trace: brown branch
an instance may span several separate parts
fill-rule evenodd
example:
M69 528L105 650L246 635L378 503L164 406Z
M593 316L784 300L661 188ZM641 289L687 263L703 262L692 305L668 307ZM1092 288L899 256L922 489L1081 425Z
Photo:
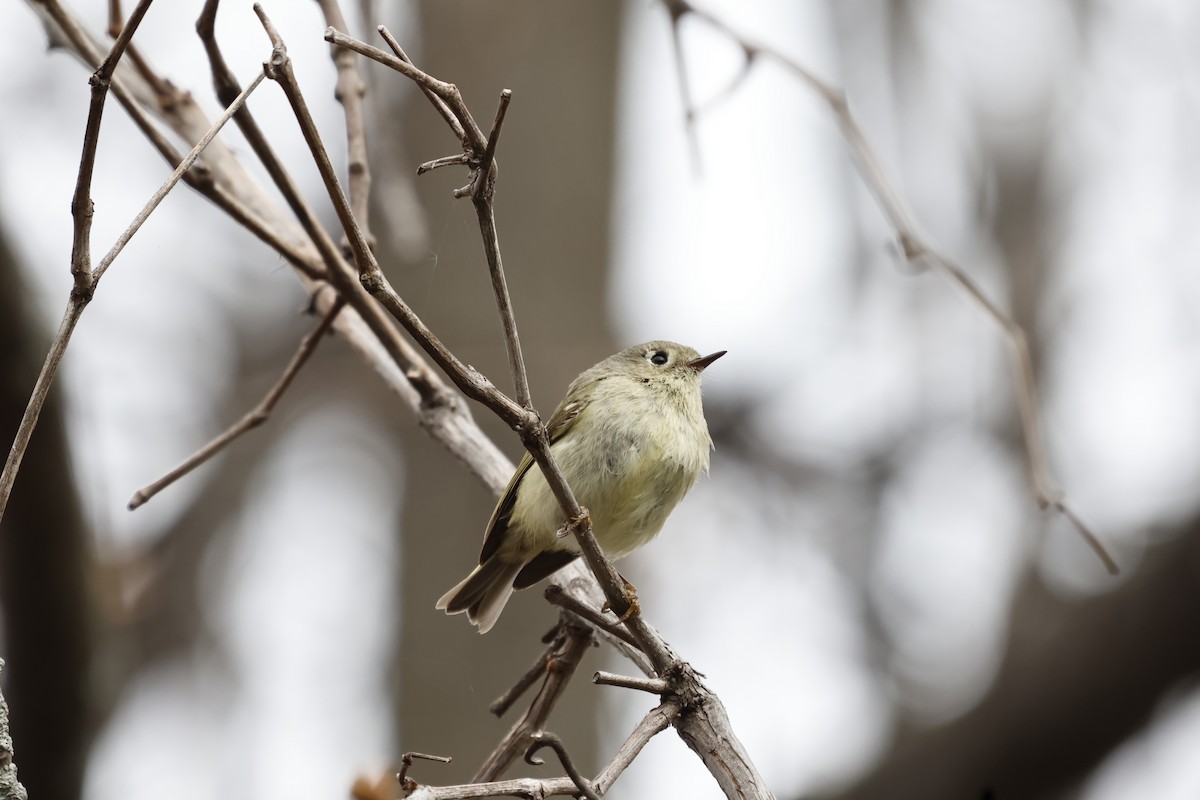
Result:
M342 105L345 113L348 151L348 185L351 209L370 246L374 249L374 237L370 234L369 217L369 201L371 182L366 135L366 122L363 98L366 93L366 86L357 67L357 60L351 51L331 45L330 50L337 74L335 97ZM347 31L348 27L338 0L318 0L327 25Z
M438 361L464 392L488 406L518 432L526 448L544 474L567 519L589 567L603 591L611 608L625 620L625 626L660 676L672 682L673 689L687 707L705 708L703 713L689 714L680 727L680 735L699 755L728 796L772 796L732 729L720 700L700 682L697 673L680 660L662 638L644 620L626 592L625 583L605 557L592 532L590 518L578 502L552 456L545 427L531 410L523 416L510 407L512 401L490 385L477 386L471 373L458 373L456 360L448 364ZM491 204L495 178L479 184L473 194L498 304L505 327L517 387L524 369L511 306L508 302ZM468 131L476 126L455 88L421 72L414 66L331 29L326 32L326 40L355 50L393 68L432 91L447 104ZM308 114L291 77L286 52L276 34L272 64L299 119ZM364 285L390 309L407 310L374 264L374 273L363 274ZM335 175L325 179L343 225L349 216ZM401 322L437 361L431 333L417 332L401 317ZM320 141L310 121L300 120L310 146ZM374 263L370 253L362 254L355 248L360 268ZM477 138L472 135L475 159L483 161ZM314 154L320 166L328 160Z
M0 800L27 800L27 792L18 779L17 768L14 762L14 747L9 731L9 717L8 707L2 694L0 694ZM4 667L4 660L0 658L0 673Z
M626 676L603 671L596 671L592 679L593 683L599 685L608 685L637 690L660 695L669 691L670 687L666 681L658 678L642 678L634 676Z
M511 91L506 89L502 93L497 113L490 135L485 139L456 87L432 77L417 68L407 59L403 60L357 40L333 28L326 30L325 39L332 44L358 52L399 71L442 101L467 135L463 137L470 146L466 153L469 164L476 164L468 192L455 192L456 196L471 195L481 230L486 258L503 327L514 387L516 404L528 412L533 408L525 365L502 263L493 208L495 171L493 161L506 110L511 98ZM384 289L385 281L374 264L369 281L364 271L364 283L373 294ZM510 420L501 415L511 426L529 428L529 420ZM356 260L362 269L365 262L356 251ZM349 224L339 209L339 216L344 227ZM453 128L457 136L459 128ZM399 298L390 298L393 303Z
M92 88L89 112L83 139L83 151L71 208L75 220L71 256L71 268L76 294L90 297L94 282L91 265L90 248L90 234L94 207L91 198L91 186L103 114L112 77L120 60L153 0L141 0L122 29L104 60L93 74L90 83Z
M544 765L545 761L535 756L536 752L547 747L553 749L569 778L579 791L579 795L589 800L601 800L587 780L579 771L560 737L547 731L538 731L531 736L532 742L524 756L526 763L536 766Z
M537 658L532 666L507 690L489 706L489 711L497 717L503 716L507 711L537 680L545 675L553 662L553 656L560 649L562 642L561 623L552 631L553 639L547 649Z
M516 404L472 369L465 368L417 318L390 287L369 250L363 253L351 234L351 242L362 273L363 285L387 308L468 396L484 404L519 433L525 446L546 477L569 522L587 562L599 582L612 609L623 616L632 606L624 583L603 554L592 533L590 518L579 504L552 457L545 429L530 405ZM517 390L528 388L514 316L508 296L492 207L493 180L472 193L497 300L505 330ZM286 51L276 33L271 77L279 81L293 106L344 227L354 223L311 118L295 84ZM324 38L335 45L347 47L401 72L442 99L467 130L477 128L456 87L431 77L411 64L329 28ZM666 669L676 658L657 634L634 612L625 624L657 669ZM475 152L471 160L482 164L487 145L470 136Z
M458 398L395 330L375 303L370 302L358 286L337 248L270 145L248 108L234 118L255 154L263 164L306 234L306 242L317 250L319 266L312 267L335 283L341 296L346 297L356 314L342 314L335 326L339 331L401 396L424 428L441 441L490 487L503 475L501 487L513 470L496 448L476 427ZM218 0L207 0L196 26L209 58L218 95L237 91L237 82L224 60L214 34ZM378 351L375 343L382 343L386 356Z
M535 413L518 405L500 391L484 376L460 361L429 329L391 287L356 222L332 164L295 77L284 42L259 4L254 7L273 43L273 53L267 68L268 77L279 84L290 104L348 239L358 269L362 285L406 330L467 396L484 404L516 430L529 429L539 424Z
M205 178L244 204L245 218L258 218L298 244L296 252L310 264L324 265L337 291L348 297L355 314L345 311L334 324L417 413L423 424L451 447L497 492L511 473L511 467L480 432L454 394L441 391L445 385L418 360L408 367L400 360L393 327L370 315L363 293L348 290L340 260L323 253L321 240L304 241L290 222L282 218L248 178L228 150L218 148L206 155L206 165L212 172ZM658 636L636 615L628 622L631 630L656 663L655 667L678 688L680 707L704 706L713 713L685 715L687 719L677 723L686 741L712 741L713 749L704 757L728 795L747 787L754 796L770 796L732 735L719 700L700 685L693 672L681 666ZM438 343L413 315L406 326L467 394L481 400L520 431L567 509L593 569L599 572L616 611L629 607L621 584L590 536L590 525L549 457L548 442L536 416L500 393L486 379L457 362L449 352L438 352ZM180 109L155 108L182 136L194 129L202 114L182 95ZM273 55L271 68L289 66L278 33L264 20L265 26L279 48ZM464 134L482 154L488 145L475 126L464 123ZM362 258L361 238L350 225L349 234L361 272L363 263L371 266L371 258ZM393 292L383 292L383 302L395 313L397 307L407 309ZM154 108L154 96L137 98L128 94L128 109L144 103ZM87 53L91 43L82 35L71 41L78 52ZM316 291L319 307L328 309L332 292ZM690 731L693 719L702 719L712 731ZM446 107L463 106L453 86ZM572 583L582 580L582 568L568 568ZM307 111L297 93L296 113L302 120ZM486 194L492 179L482 184ZM153 140L155 134L148 129L145 134Z
M164 476L135 492L128 504L129 510L135 510L161 491L206 462L243 434L265 423L276 405L301 369L307 362L345 304L344 299L338 298L322 318L314 330L303 337L296 352L280 377L256 407L249 412L239 421Z
M638 647L638 643L629 632L622 628L618 622L607 618L599 611L563 589L559 583L552 583L544 590L544 597L551 603L579 617L599 630L607 633L621 640L632 647Z
M62 321L40 372L0 477L0 519L2 519L21 463L63 356L79 319L93 296L99 281L118 254L216 135L232 113L229 109L217 121L149 201L95 269L90 265L91 183L104 101L119 59L152 0L143 0L135 10L112 49L93 77L93 94L83 153L72 206L75 222L71 261L74 283ZM239 97L238 107L257 85L257 81Z
M815 91L829 107L839 125L857 170L893 229L907 262L931 264L999 327L1010 348L1017 387L1017 400L1033 494L1038 507L1055 511L1067 518L1111 574L1119 574L1119 566L1100 540L1064 502L1061 490L1054 485L1043 448L1035 375L1024 331L1012 317L1001 309L963 269L932 246L920 231L913 214L891 181L853 114L842 90L823 80L791 58L770 47L753 42L710 12L698 8L686 0L662 0L671 18L673 35L679 48L678 30L682 19L690 14L727 36L743 49L750 64L760 55L771 58ZM686 92L687 79L681 75L685 103L691 108ZM678 68L685 69L680 55Z
M418 86L429 100L435 109L459 139L465 154L469 153L472 149L471 141L465 132L461 123L442 99L429 88L418 83ZM381 36L400 60L411 65L414 64L395 38L385 26L379 25L377 30Z
M523 716L514 724L477 771L472 779L473 783L492 781L497 777L525 751L534 732L542 729L578 666L583 656L592 646L594 641L590 629L573 623L564 618L561 624L557 646L548 661L542 686Z
M407 57L389 55L383 51L333 28L328 28L324 36L325 40L335 46L347 48L398 71L438 98L459 126L451 125L457 135L467 143L472 150L482 152L487 147L487 140L467 108L457 87L453 84L436 79L416 67Z
M93 276L93 288L127 244L166 196L178 183L224 126L245 103L248 98L264 79L266 75L261 72L237 97L181 162L116 241L110 250L95 268Z
M426 364L364 293L351 294L351 307L337 317L333 328L413 413L419 424L450 451L494 492L500 492L513 472L513 465L475 424L461 398ZM314 241L269 199L218 138L206 151L203 164L196 164L182 179L289 261L298 270L319 311L327 311L336 294L322 279L330 256L318 251ZM111 87L114 94L146 138L169 164L176 165L182 157L150 118L151 113L186 140L195 142L211 125L188 93L171 87L173 94L163 94L161 89L170 83L119 69ZM50 41L75 53L87 64L100 65L105 53L74 16L56 0L28 0L39 9ZM227 94L216 76L219 97L227 104L242 90L230 73L231 89ZM274 173L271 161L262 159L282 192L289 178L280 164ZM215 19L216 0L208 0L197 27ZM294 210L304 202L297 189L293 196L284 195ZM266 152L247 134L256 155L262 158ZM249 111L245 106L234 120L240 124ZM337 248L329 244L335 260L341 260Z
M500 796L524 798L536 800L554 796L579 796L581 784L568 776L549 780L521 779L438 787L413 783L404 785L406 792L411 793L420 788L422 800L460 800ZM590 783L595 795L603 796L610 790L616 780L633 761L649 741L679 718L682 712L682 705L676 699L668 699L650 711L635 727L607 764ZM736 796L741 797L753 796L744 793Z

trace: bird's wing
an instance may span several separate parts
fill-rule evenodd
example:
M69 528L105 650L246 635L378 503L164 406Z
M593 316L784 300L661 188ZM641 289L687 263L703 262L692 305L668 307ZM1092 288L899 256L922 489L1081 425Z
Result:
M486 561L500 548L515 505L518 489L522 480L534 464L532 457L527 451L523 456L503 495L494 510L488 525L480 557L480 565ZM590 392L576 392L576 398L561 405L556 410L547 426L547 433L551 444L557 441L573 427L580 414L590 401Z

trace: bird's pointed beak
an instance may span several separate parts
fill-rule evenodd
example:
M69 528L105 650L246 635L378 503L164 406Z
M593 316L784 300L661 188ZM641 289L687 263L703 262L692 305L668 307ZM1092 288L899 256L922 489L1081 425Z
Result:
M723 350L709 355L697 358L691 361L687 362L687 366L692 368L699 372L702 371L718 359L728 352Z

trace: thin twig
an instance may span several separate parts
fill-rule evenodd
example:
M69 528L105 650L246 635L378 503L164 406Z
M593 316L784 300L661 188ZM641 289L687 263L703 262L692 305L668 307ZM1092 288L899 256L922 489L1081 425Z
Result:
M130 240L167 195L176 185L222 128L245 103L248 98L264 79L266 74L260 72L256 77L213 124L209 131L194 147L145 205L94 270L94 282L98 282Z
M511 99L511 90L506 89L502 91L494 123L471 186L472 201L476 211L497 307L501 318L514 386L516 400L524 409L533 410L533 405L523 355L499 246L494 210L495 180L494 157L507 108Z
M410 785L405 788L410 794L420 787L424 800L464 800L468 798L515 797L536 800L554 796L577 796L581 786L569 777L544 780L521 779L449 786ZM651 711L638 723L607 764L589 784L598 796L606 795L617 779L628 767L652 738L679 719L682 705L676 698L665 700ZM754 795L743 793L739 797L751 797Z
M94 207L91 198L91 187L103 113L112 78L118 64L153 0L141 0L120 32L105 58L93 75L90 81L92 87L90 107L83 140L83 151L71 208L75 223L71 257L71 269L74 279L75 293L90 296L94 288L90 252L90 234ZM4 503L0 503L1 516Z
M267 75L279 84L293 109L303 136L310 149L339 219L350 241L351 249L358 267L362 286L384 306L467 396L484 404L517 431L531 430L539 425L536 414L504 395L485 376L460 361L433 333L391 287L356 223L338 179L295 77L284 42L257 3L255 9L272 39L274 48ZM378 50L380 56L400 64L435 85L449 86ZM336 43L350 38L331 30L326 33L326 40Z
M419 786L415 781L407 777L407 772L412 766L415 760L424 760L442 763L452 763L452 757L434 755L415 752L407 752L402 755L402 766L395 778L405 792L413 792Z
M438 98L466 133L462 138L468 145L468 164L478 163L468 191L459 190L454 193L456 197L471 195L477 214L494 293L504 330L516 403L528 412L533 408L526 369L499 248L493 204L495 171L493 167L495 153L507 108L511 100L511 90L502 90L498 109L490 134L485 140L456 86L432 77L415 67L407 57L393 56L330 27L324 36L331 44L353 50L395 69L417 83L422 89ZM382 289L382 275L375 272L377 266L371 270L369 290ZM339 209L339 217L345 227L348 223ZM364 264L356 250L356 259L363 270ZM568 517L580 516L577 507ZM403 54L397 43L392 49ZM318 166L325 172L318 155ZM352 248L357 247L351 235ZM451 125L457 135L460 130Z
M693 10L685 0L664 0L664 4L671 17L671 34L680 94L684 110L685 129L694 166L698 172L702 164L696 119L697 111L693 101L687 76L686 61L682 39L681 20L686 13Z
M544 596L550 603L558 606L572 613L594 626L636 648L638 644L631 634L623 628L614 620L606 618L601 612L595 609L563 590L562 586L557 583L552 583L544 590Z
M488 184L491 179L494 160L499 137L512 95L512 90L505 88L501 93L495 118L478 169L478 173L474 183L477 192L490 190Z
M366 86L358 69L356 57L351 51L331 45L330 52L338 75L335 90L335 97L343 106L346 123L348 166L348 188L351 209L370 246L374 248L374 237L370 234L369 217L369 201L371 182L366 135L366 119L363 99L366 92ZM338 29L349 30L338 0L318 0L327 25Z
M589 566L603 590L612 610L626 618L626 627L660 674L676 662L676 657L659 635L634 611L624 583L604 555L593 534L590 519L567 484L552 455L544 426L528 405L513 402L488 382L480 383L478 374L464 369L453 357L419 321L389 286L370 253L360 253L353 234L351 240L361 271L368 264L362 278L365 287L386 306L467 395L485 404L520 434L522 442L542 471L562 509ZM491 201L493 194L490 182L473 196L497 301L503 321L517 392L527 391L527 381L513 314L507 293ZM442 99L467 130L472 146L481 156L487 145L486 141L470 132L478 129L457 88L424 73L408 63L331 28L324 35L328 42L352 49L404 74ZM282 42L275 33L272 77L280 82L299 119L307 116L307 110L295 84ZM353 224L335 175L326 166L329 157L313 152L343 225ZM304 135L311 148L321 145L311 120L300 119Z
M489 711L497 717L503 716L512 705L540 678L544 677L552 660L554 654L561 646L562 629L560 624L552 633L553 640L547 649L536 659L534 663L517 681L514 685L507 690L489 706Z
M546 589L544 595L549 602L569 612L586 624L592 626L598 638L605 641L628 659L645 675L652 676L659 674L631 634L615 620L610 620L594 609L605 601L603 591L586 563L574 562L556 574L554 581Z
M417 174L422 175L428 172L442 167L451 166L464 166L469 164L470 156L466 153L442 157L425 162L418 166Z
M482 152L486 147L487 140L467 108L457 87L453 84L436 79L418 68L408 59L394 56L333 28L327 28L324 39L331 44L347 48L400 72L440 99L445 105L462 130L461 138L467 142L471 149Z
M671 688L666 680L655 678L646 678L634 676L628 676L602 671L596 671L592 679L593 683L599 685L608 685L637 690L659 695L666 693Z
M577 788L581 796L589 800L600 800L590 783L579 771L561 739L557 735L547 731L538 731L531 736L532 741L524 756L526 763L537 766L546 763L534 754L544 748L549 747L553 749L568 776Z
M920 231L915 216L895 187L851 111L844 92L777 50L750 40L712 13L698 8L686 0L662 0L670 16L677 49L681 20L690 13L737 43L745 51L750 62L758 55L770 57L805 83L828 105L839 125L857 170L893 229L906 259L911 263L925 262L933 265L948 280L962 291L983 313L997 324L1010 347L1017 389L1017 400L1033 494L1038 507L1052 509L1067 518L1111 574L1119 574L1119 566L1099 539L1063 501L1061 490L1054 485L1043 448L1034 369L1023 329L1011 316L1002 310L962 268L931 246ZM686 78L681 74L685 103L691 110ZM684 70L684 60L679 56L679 69Z
M280 377L256 407L249 412L240 420L164 476L135 492L128 504L129 511L138 508L158 493L209 460L240 436L266 422L277 403L316 349L345 304L345 299L339 298L323 316L316 327L302 339L296 352Z
M93 208L91 186L103 112L112 76L120 59L153 0L142 0L92 78L92 93L79 170L71 206L74 223L70 268L73 278L73 285L62 321L39 374L0 475L0 520L2 520L22 461L64 353L83 310L91 301L98 278L91 268L90 237Z
M442 99L430 89L418 82L418 86L430 101L435 109L448 125L459 140L465 153L472 150L472 142L465 132L461 123ZM381 36L400 60L411 65L414 63L395 38L385 26L381 25L376 28Z
M494 780L517 759L527 746L533 733L543 728L551 712L556 705L583 657L593 645L593 637L590 629L563 618L562 635L548 661L542 686L523 716L514 724L479 768L471 780L476 783Z

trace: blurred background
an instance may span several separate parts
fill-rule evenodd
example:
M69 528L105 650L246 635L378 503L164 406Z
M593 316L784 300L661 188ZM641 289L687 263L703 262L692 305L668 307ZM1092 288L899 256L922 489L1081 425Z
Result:
M705 405L717 448L711 469L651 545L622 563L650 619L723 698L737 732L780 798L1194 798L1200 795L1200 534L1200 269L1200 50L1200 8L1191 2L705 1L703 7L846 89L854 112L933 243L964 267L1029 333L1052 472L1075 509L1111 546L1124 571L1111 578L1063 518L1038 512L1030 493L1008 350L995 325L938 276L909 267L851 163L829 110L795 78L764 62L730 93L742 52L723 34L686 18L681 42L700 115L689 142L666 12L657 2L374 2L345 8L360 38L386 23L422 68L459 85L478 118L490 121L501 88L515 92L500 148L499 231L537 405L547 414L576 373L621 347L655 337L730 353L706 376ZM20 776L36 800L345 797L355 776L384 774L405 749L453 755L453 765L418 765L419 781L465 780L509 726L486 707L529 666L556 615L535 590L518 597L489 636L433 611L433 601L474 563L493 497L431 438L341 341L327 339L266 425L132 514L127 499L259 402L313 322L292 269L191 191L175 190L107 276L79 328L0 529L0 646ZM47 48L31 3L0 5L0 440L9 441L69 292L70 207L88 104L87 67ZM375 235L392 283L453 350L508 389L506 362L471 205L450 195L466 178L447 169L415 179L417 163L456 151L456 142L411 84L369 65ZM103 253L169 172L114 102L105 113L94 186L93 253ZM633 669L595 650L549 723L593 775L654 699L586 682L593 668ZM343 121L316 3L268 3L328 143L344 164ZM152 65L216 114L192 1L155 4L135 40ZM670 731L656 738L613 789L614 797L719 797L700 761ZM281 92L265 84L249 104L313 203L333 219ZM270 49L247 0L225 0L217 34L238 76L250 79ZM78 0L71 5L100 36L108 3ZM478 421L515 460L518 441L477 408ZM252 154L231 127L223 135L248 162Z

